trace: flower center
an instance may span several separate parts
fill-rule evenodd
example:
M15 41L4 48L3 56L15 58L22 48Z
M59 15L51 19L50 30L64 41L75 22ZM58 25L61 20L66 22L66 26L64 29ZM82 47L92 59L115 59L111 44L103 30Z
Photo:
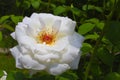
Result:
M50 45L54 44L55 40L55 33L54 35L51 31L51 33L44 31L43 31L39 33L37 37L37 42L40 43Z

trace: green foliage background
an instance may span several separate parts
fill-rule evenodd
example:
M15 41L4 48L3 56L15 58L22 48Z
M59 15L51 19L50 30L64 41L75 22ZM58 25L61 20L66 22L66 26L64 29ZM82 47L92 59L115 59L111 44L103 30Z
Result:
M23 17L28 16L30 16L33 12L42 13L51 13L55 15L63 16L67 16L77 22L76 28L76 32L80 33L81 34L85 37L85 40L83 44L82 51L81 59L79 64L79 68L76 70L69 70L62 74L58 76L54 76L50 75L43 71L42 71L35 75L31 76L30 76L28 71L26 70L20 70L15 68L15 62L13 58L9 52L5 54L0 54L0 78L3 74L1 71L6 70L8 74L7 80L120 80L120 9L120 0L9 0L11 1L5 0L0 0L0 48L4 49L8 49L16 45L18 43L12 39L10 35L14 30L18 22L22 21Z

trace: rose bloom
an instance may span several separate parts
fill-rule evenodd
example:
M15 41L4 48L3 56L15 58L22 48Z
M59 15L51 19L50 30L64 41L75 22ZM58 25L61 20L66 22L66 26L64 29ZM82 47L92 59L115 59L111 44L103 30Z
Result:
M15 33L14 31L11 35L18 43L18 45L10 49L10 50L16 61L16 67L21 69L25 68L26 69L32 70L32 72L37 71L44 70L53 75L58 75L64 72L69 69L77 69L78 67L81 52L80 50L81 46L84 39L83 37L74 31L76 24L76 23L77 22L73 21L67 17L63 17L57 16L50 14L46 13L42 13L38 14L39 13L34 13L29 17L25 17L22 22L19 22L15 29Z

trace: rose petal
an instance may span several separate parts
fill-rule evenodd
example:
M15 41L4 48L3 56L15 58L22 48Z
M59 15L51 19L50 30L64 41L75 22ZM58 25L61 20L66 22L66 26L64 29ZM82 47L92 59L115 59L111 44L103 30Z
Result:
M72 36L69 36L69 41L71 45L77 48L83 47L82 46L82 42L84 41L84 37L75 32L74 33Z
M46 68L45 65L41 64L38 62L32 59L33 58L28 55L23 55L25 56L21 56L19 59L19 60L23 66L24 68L29 69L38 70L42 70Z
M71 20L72 19L70 19L66 17L62 17L61 19L62 19L61 27L60 28L59 33L64 33L65 35L69 35L73 34L75 28L76 22Z
M33 56L41 62L52 62L54 59L54 61L60 58L59 57L57 54L48 53L50 54L48 54L42 55L36 54Z
M16 63L16 67L19 68L23 68L23 67L19 60L19 56L20 58L22 54L21 53L18 48L18 46L17 46L15 47L14 47L10 49L11 53L15 59Z
M56 22L55 20L52 28L54 33L57 34L58 33L61 26L61 20L56 20Z
M51 27L52 29L52 26L56 18L56 17L51 14L44 13L40 13L39 16L41 20L45 23L45 27Z
M78 51L79 53L79 48L77 48L73 46L69 45L66 49L67 49L65 53L64 51L65 54L63 54L61 59L60 62L64 63L68 63L68 64L72 62L78 55L79 57Z
M73 69L78 69L78 68L80 57L81 52L80 54L79 52L78 56L75 57L73 61L69 64L72 70Z
M26 17L23 19L23 23L27 25L27 27L26 31L28 35L32 37L36 37L39 32L41 31L44 26L43 23L40 22L40 20L33 18L35 19L33 19Z
M13 37L12 38L16 40L15 33L14 31L13 33L9 34Z
M50 70L49 68L48 72L53 75L58 75L64 72L68 69L70 69L69 65L67 64L54 64L56 65L51 65Z

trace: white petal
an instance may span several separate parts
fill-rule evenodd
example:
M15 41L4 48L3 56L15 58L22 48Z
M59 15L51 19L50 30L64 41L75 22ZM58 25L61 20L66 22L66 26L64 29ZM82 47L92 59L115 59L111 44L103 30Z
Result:
M9 34L13 37L12 38L16 40L15 33L14 31L13 33Z
M23 23L19 23L16 27L15 33L15 37L19 44L27 44L32 45L30 44L36 43L36 40L33 38L27 35L25 29L26 29L26 25L22 24Z
M73 61L69 64L72 70L73 69L78 69L78 67L80 59L80 52L77 57L75 57Z
M15 34L15 38L19 40L19 37L27 35L25 30L26 30L27 27L28 26L22 23L18 23L17 27L16 25Z
M51 27L52 29L52 26L55 20L55 16L54 16L51 14L44 13L40 13L39 15L41 20L44 22L46 27Z
M34 37L39 33L37 32L41 31L44 26L44 25L41 24L40 20L39 20L35 18L33 19L26 17L23 19L23 23L27 25L28 25L26 30L28 35L32 37Z
M35 19L39 20L39 14L37 13L33 13L30 17L31 19Z
M61 26L61 20L56 20L55 22L54 20L53 28L52 26L53 31L55 34L58 33Z
M11 53L15 59L16 61L16 67L19 68L23 68L23 67L21 63L18 59L19 59L20 56L21 58L21 53L18 48L18 46L14 47L10 49Z
M62 57L60 61L63 63L68 63L68 64L72 62L78 55L79 57L79 51L80 49L70 45L67 47L66 53L65 51L63 55L62 56Z
M38 70L42 70L46 68L43 64L41 64L36 61L32 59L33 58L28 55L25 55L19 58L19 59L22 64L24 67L24 68L29 69Z
M76 22L71 20L72 19L70 19L66 17L61 17L62 21L61 26L59 32L60 33L64 33L65 35L69 35L73 34L76 24Z
M61 38L56 40L55 44L54 44L51 46L46 46L46 49L51 50L57 51L61 51L68 45L69 41L68 42L68 37L63 37Z
M41 62L50 62L54 60L54 61L59 59L59 56L56 54L49 54L51 53L43 55L36 54L33 56Z
M64 72L69 69L70 69L69 65L65 64L54 64L56 65L52 65L48 71L50 74L54 75L58 75Z
M82 46L82 42L84 41L84 37L75 32L74 33L73 35L69 37L69 41L71 45L77 48L83 47Z
M59 52L65 48L68 44L69 43L68 38L69 37L63 37L63 38L56 40L56 41L53 45L41 44L35 44L34 48L35 46L35 49L34 49L36 53L43 52L40 54L44 53L42 54L49 53L45 51L55 51Z

